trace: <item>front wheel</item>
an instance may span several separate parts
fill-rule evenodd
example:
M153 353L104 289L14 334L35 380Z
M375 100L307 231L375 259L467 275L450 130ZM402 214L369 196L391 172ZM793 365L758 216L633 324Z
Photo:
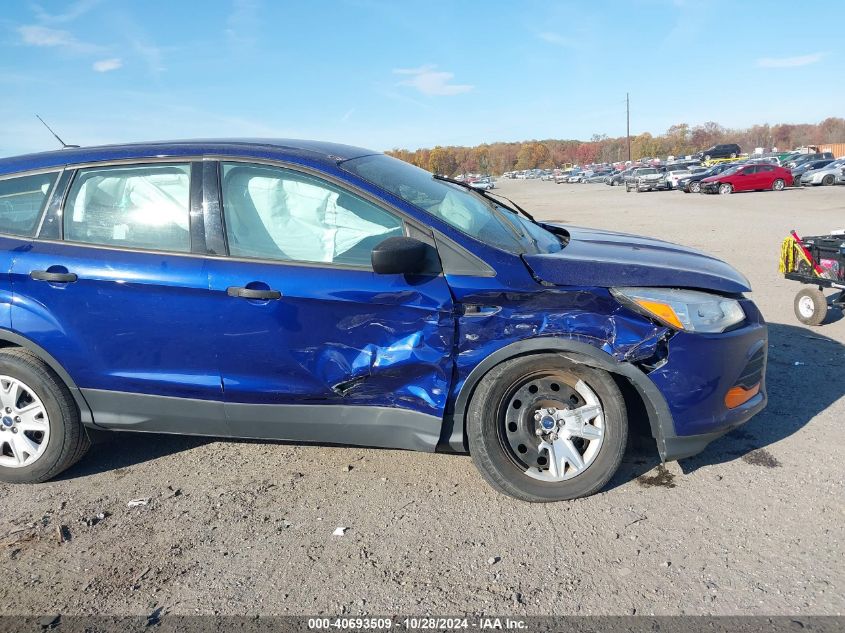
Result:
M76 404L66 386L50 368L35 356L22 348L0 349L0 403L2 407L0 414L0 481L12 483L36 483L46 481L57 475L80 459L88 449L90 441L80 421Z
M733 193L733 186L728 183L723 183L719 185L718 190L719 194L726 195Z
M485 480L501 493L529 502L545 502L567 500L592 494L604 487L617 470L626 446L628 429L624 400L611 374L572 362L557 354L541 354L506 361L489 372L479 383L468 410L467 431L470 451L474 462Z
M700 182L694 182L690 183L688 188L689 188L690 193L700 193L701 187Z
M828 308L826 299L822 291L817 288L807 288L798 292L794 301L794 307L795 315L801 323L811 326L817 326L823 323L827 314Z
M834 184L835 179L834 175L830 174L823 176L821 183L824 186L830 186Z
M772 189L775 191L780 191L784 189L785 185L785 181L782 179L777 179L773 182Z

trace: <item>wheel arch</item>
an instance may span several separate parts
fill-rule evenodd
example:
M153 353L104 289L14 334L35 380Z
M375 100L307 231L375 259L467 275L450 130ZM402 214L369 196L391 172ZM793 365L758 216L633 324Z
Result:
M563 338L536 338L511 343L493 352L478 364L469 374L460 389L451 412L444 417L444 423L438 448L442 452L468 453L468 443L466 433L466 411L476 388L483 377L496 366L510 359L544 353L557 353L576 364L580 364L607 371L619 382L627 403L630 396L638 399L635 409L646 412L652 436L656 442L662 460L666 454L666 438L675 436L673 420L667 403L657 388L639 368L629 363L620 363L609 354L587 343Z
M88 426L94 426L93 417L90 407L73 379L59 361L43 348L29 339L17 333L8 330L0 329L0 349L14 347L25 349L38 358L52 369L64 383L73 397L77 405L82 423Z

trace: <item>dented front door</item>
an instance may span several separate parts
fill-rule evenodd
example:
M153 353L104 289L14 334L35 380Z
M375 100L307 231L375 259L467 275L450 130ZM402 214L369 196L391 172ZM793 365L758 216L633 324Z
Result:
M451 379L454 326L450 293L443 275L407 279L402 275L376 275L370 270L319 264L308 265L227 259L209 259L211 289L218 302L219 356L227 420L234 436L258 437L433 450L438 438ZM245 288L259 292L239 294L231 288Z

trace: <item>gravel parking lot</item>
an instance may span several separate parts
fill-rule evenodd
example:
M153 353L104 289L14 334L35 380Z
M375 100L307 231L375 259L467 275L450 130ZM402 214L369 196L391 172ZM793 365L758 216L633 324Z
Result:
M677 192L629 193L618 187L499 180L499 190L542 218L651 235L709 251L738 267L753 282L753 296L770 323L769 409L692 460L660 466L650 439L634 438L616 479L599 495L568 503L532 506L497 494L482 481L468 457L246 441L234 442L163 436L117 435L94 447L89 456L55 482L34 486L0 486L0 614L48 613L145 615L161 607L168 614L460 614L464 613L575 614L843 614L845 603L843 469L845 402L845 318L811 330L797 323L791 305L799 286L777 276L778 246L791 228L808 235L845 227L845 186L719 196L688 195Z

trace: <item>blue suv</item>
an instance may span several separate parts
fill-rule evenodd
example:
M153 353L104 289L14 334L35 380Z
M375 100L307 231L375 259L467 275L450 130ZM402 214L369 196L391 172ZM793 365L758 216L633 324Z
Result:
M485 479L501 492L530 502L569 499L599 491L616 471L626 446L630 415L646 416L663 461L690 456L764 408L767 331L762 315L747 297L748 281L732 267L706 254L654 239L536 221L514 203L372 151L327 143L273 140L205 140L69 149L0 160L0 480L42 483L82 458L96 429L332 443L470 454Z

